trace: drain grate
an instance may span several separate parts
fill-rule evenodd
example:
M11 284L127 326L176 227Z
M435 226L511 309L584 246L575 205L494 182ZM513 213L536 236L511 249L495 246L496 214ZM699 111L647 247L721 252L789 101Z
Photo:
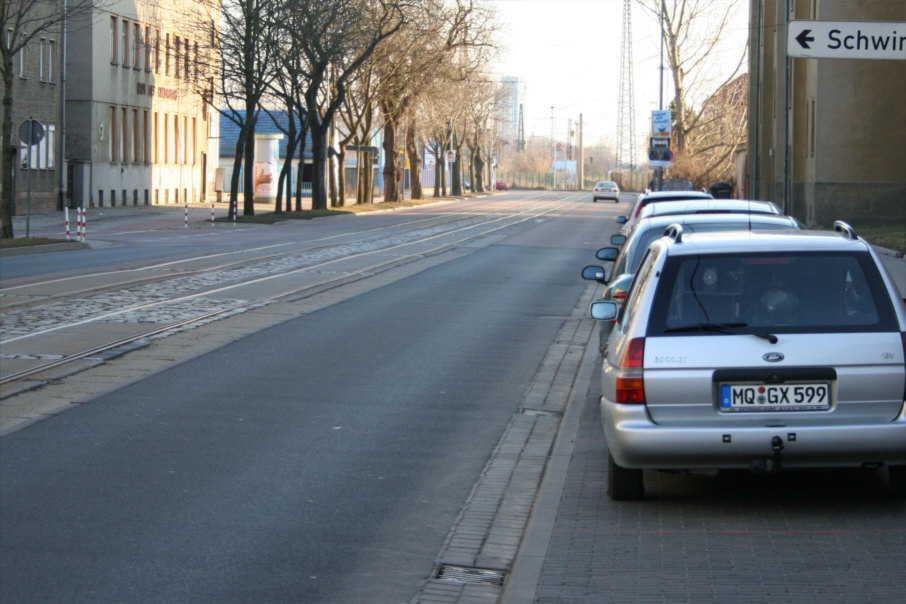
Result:
M496 570L471 567L465 567L449 565L441 565L436 575L437 579L461 583L468 583L473 584L482 583L502 586L505 572Z
M524 408L519 411L524 415L528 416L541 417L560 417L561 413L554 411L541 410L535 409L530 409Z

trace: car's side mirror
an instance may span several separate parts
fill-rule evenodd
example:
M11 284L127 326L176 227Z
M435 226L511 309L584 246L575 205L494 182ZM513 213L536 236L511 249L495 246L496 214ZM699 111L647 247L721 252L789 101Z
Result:
M597 320L603 320L610 321L616 319L619 309L616 303L609 301L596 301L591 304L590 309L590 313L591 317Z
M623 234L613 234L610 239L611 244L617 246L621 246L625 244L627 237Z
M595 255L597 259L604 261L615 261L620 251L615 247L605 247L597 250Z
M604 267L590 265L583 268L581 275L584 280L589 280L598 282L603 284L607 283L606 273Z
M625 224L628 220L629 219L625 216L620 216L616 218L616 222L619 224Z

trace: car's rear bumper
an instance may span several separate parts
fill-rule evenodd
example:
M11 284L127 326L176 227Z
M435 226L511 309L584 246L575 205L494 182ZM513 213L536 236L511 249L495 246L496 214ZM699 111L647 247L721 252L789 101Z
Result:
M906 404L896 419L887 424L861 425L794 426L728 428L712 427L666 427L655 424L649 417L645 406L618 404L601 397L601 412L608 447L616 463L624 468L677 470L688 469L747 469L760 461L773 460L788 468L851 467L877 463L897 465L906 465ZM778 441L783 447L775 451Z

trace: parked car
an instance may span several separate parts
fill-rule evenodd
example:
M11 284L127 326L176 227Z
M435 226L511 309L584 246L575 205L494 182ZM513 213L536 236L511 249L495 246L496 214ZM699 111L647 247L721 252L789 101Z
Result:
M660 191L693 191L693 183L690 181L682 179L668 179L662 183Z
M671 227L670 234L651 243L622 306L606 300L592 303L592 317L616 321L602 366L600 407L608 450L608 493L614 500L635 499L644 495L643 470L748 469L758 473L800 468L887 468L892 493L906 495L906 307L874 249L846 224L838 221L833 232L765 232L688 234L682 225Z
M594 187L593 192L593 202L596 202L600 199L609 199L617 203L619 200L620 191L618 186L615 182L609 181L598 181Z
M640 195L635 202L631 211L628 216L618 218L617 221L626 225L622 231L628 233L632 228L642 209L650 203L672 201L677 201L695 199L713 199L709 194L700 192L688 191L686 192L650 192Z
M495 182L495 189L498 190L502 190L507 191L509 187L507 180L497 179Z
M613 266L608 275L603 267L590 265L584 268L581 275L584 279L596 281L606 285L601 300L609 300L621 304L628 292L635 273L645 252L651 243L664 235L666 229L675 224L681 224L685 233L729 231L764 231L768 230L787 231L804 229L804 225L794 217L769 214L754 214L730 213L720 214L703 213L697 214L657 216L641 221L629 237L619 234L611 236L611 247L600 248L596 253L597 259L605 261L613 261ZM599 349L603 355L606 350L606 345L612 326L612 322L601 322L599 330Z
M696 200L683 200L667 203L653 203L642 208L635 223L635 227L642 222L656 216L684 215L689 214L724 214L731 213L781 215L782 211L775 203L766 201L729 199L700 199Z

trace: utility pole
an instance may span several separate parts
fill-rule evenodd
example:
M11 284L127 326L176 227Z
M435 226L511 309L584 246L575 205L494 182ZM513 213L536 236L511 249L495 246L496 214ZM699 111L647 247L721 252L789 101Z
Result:
M584 150L583 135L584 121L583 114L580 113L579 117L578 136L578 190L583 190L584 186Z

